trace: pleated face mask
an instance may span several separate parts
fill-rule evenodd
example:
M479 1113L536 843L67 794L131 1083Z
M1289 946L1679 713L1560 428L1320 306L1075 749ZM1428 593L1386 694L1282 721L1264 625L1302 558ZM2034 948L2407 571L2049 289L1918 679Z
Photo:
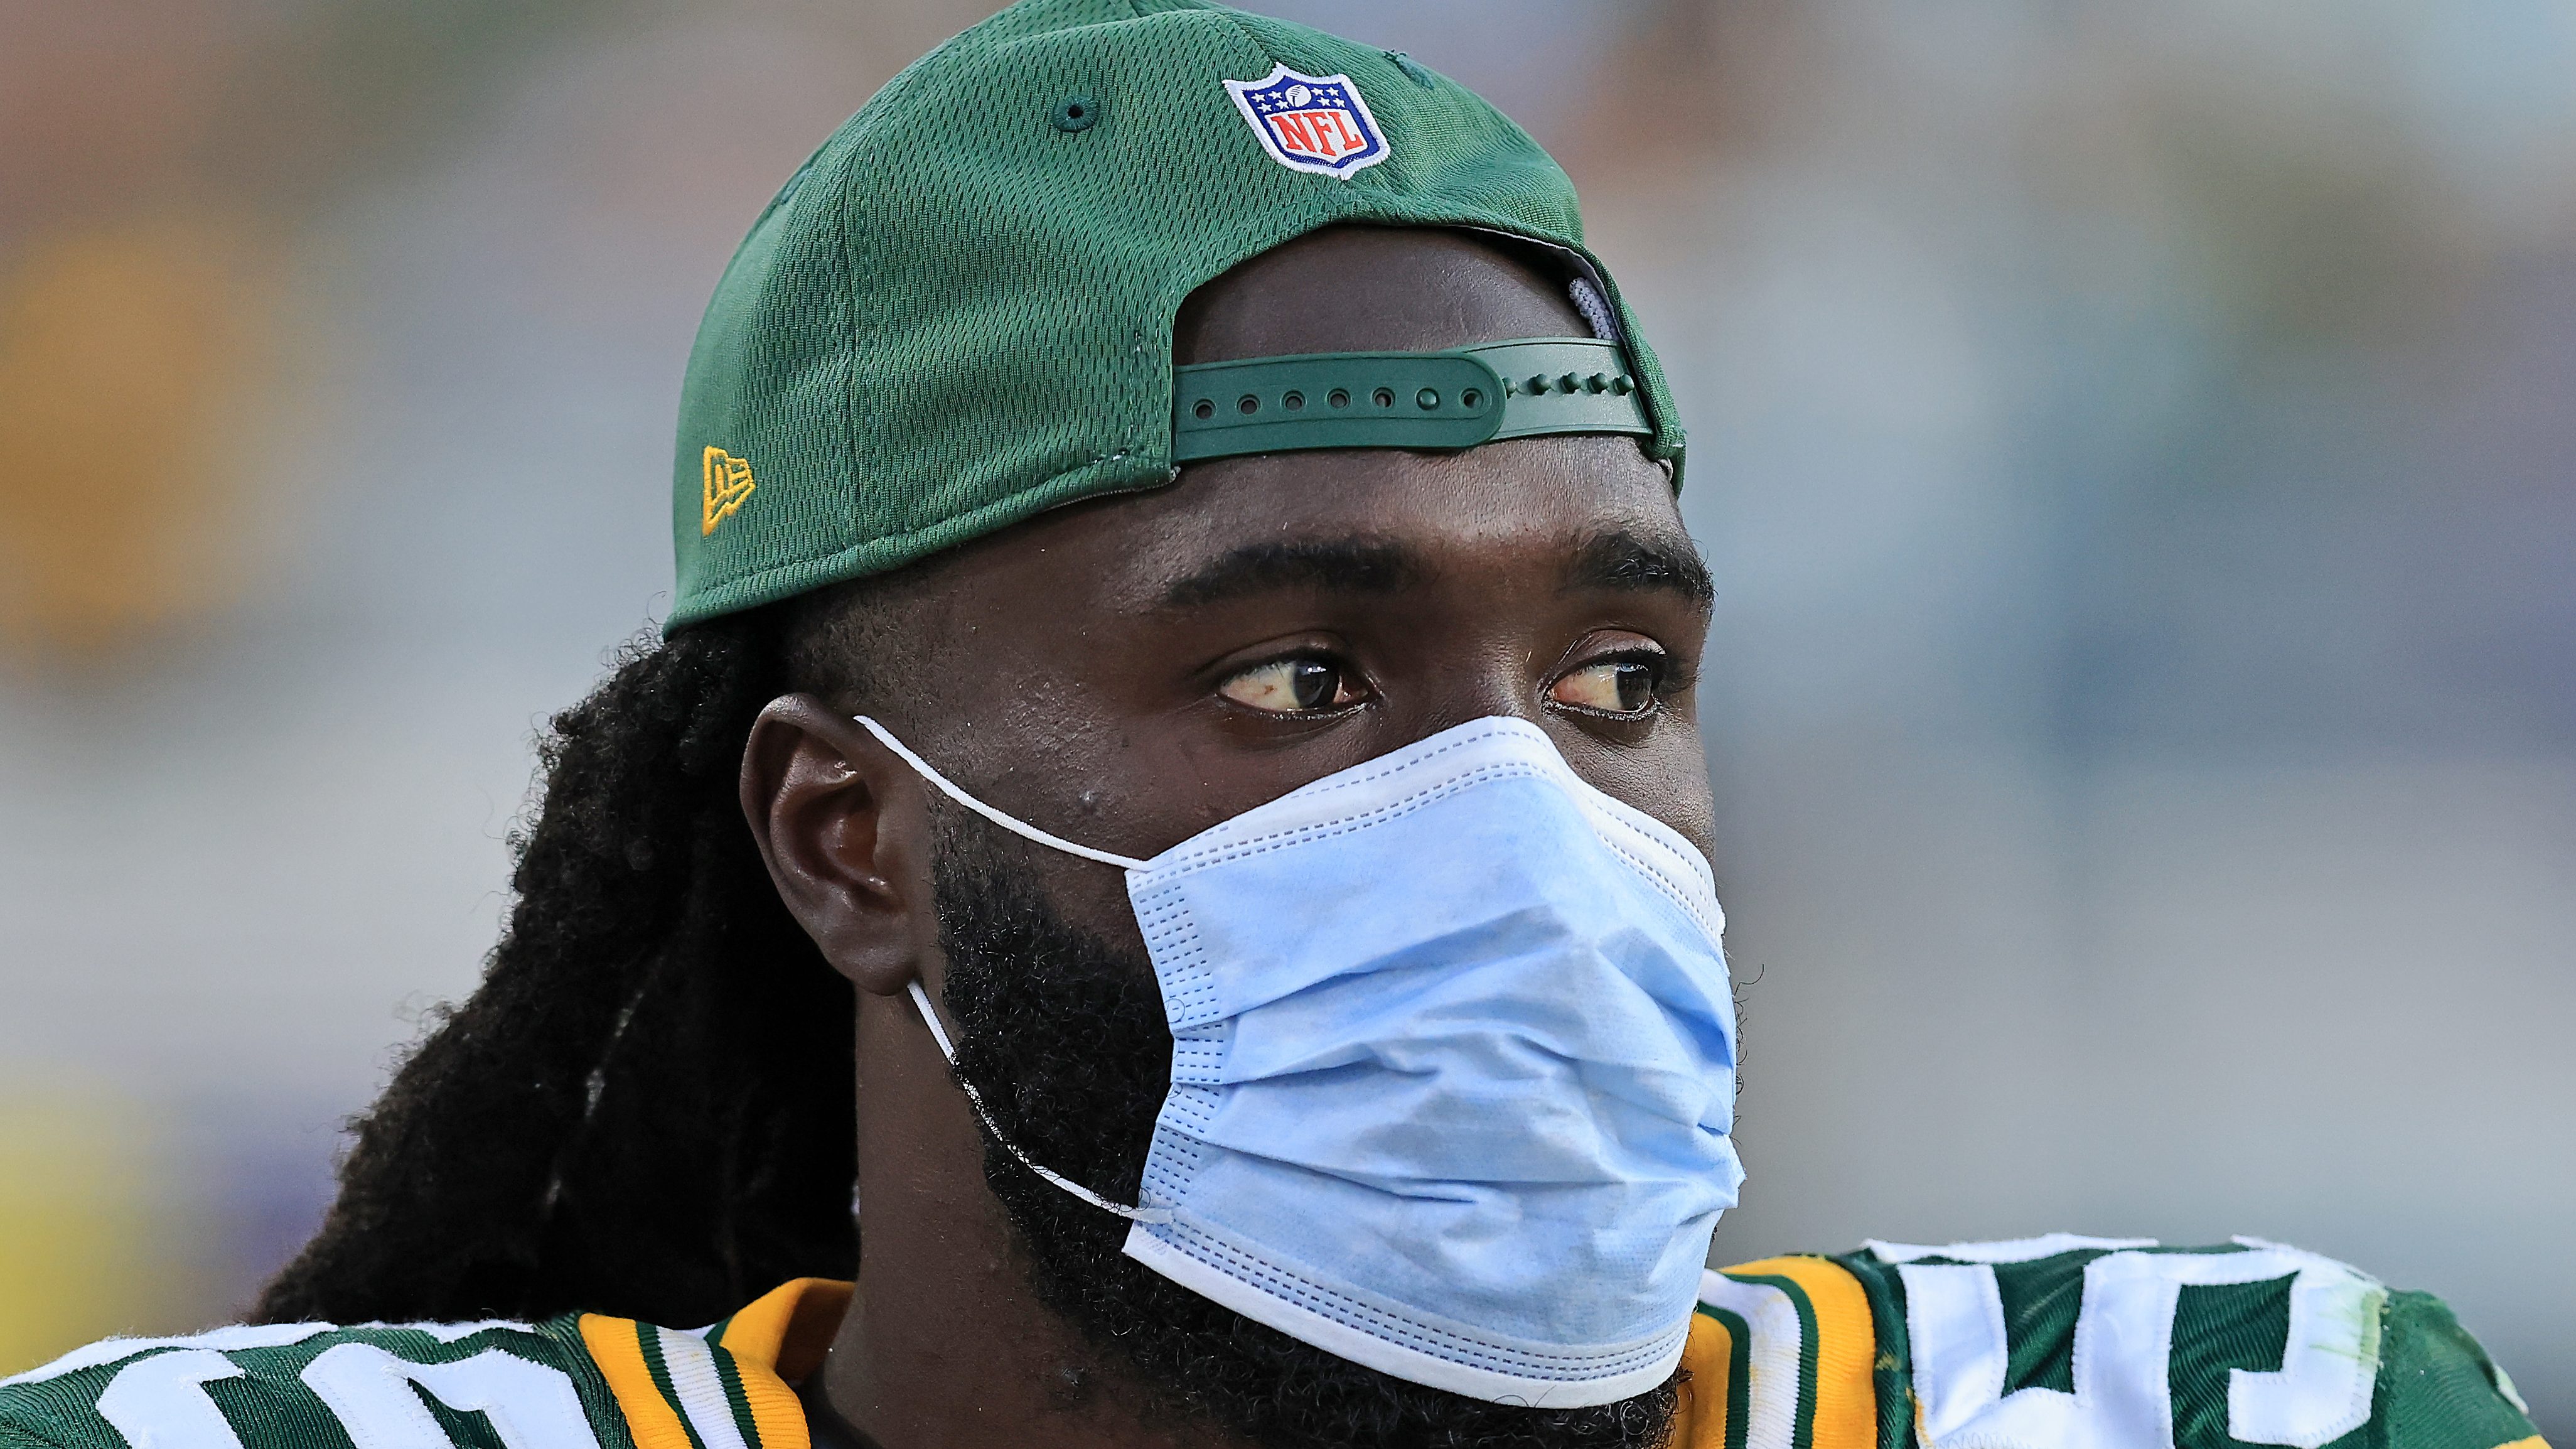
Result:
M1536 725L1499 717L1474 721L1322 779L1140 861L1064 841L968 797L870 719L859 722L958 803L1038 843L1123 869L1174 1037L1171 1079L1134 1206L1111 1202L1020 1156L1051 1183L1132 1221L1125 1254L1206 1297L1326 1351L1406 1380L1488 1401L1561 1408L1606 1403L1654 1388L1678 1365L1714 1225L1743 1176L1730 1137L1736 1037L1712 878L1705 858L1672 829L1580 780ZM945 1053L951 1046L919 983L912 995Z

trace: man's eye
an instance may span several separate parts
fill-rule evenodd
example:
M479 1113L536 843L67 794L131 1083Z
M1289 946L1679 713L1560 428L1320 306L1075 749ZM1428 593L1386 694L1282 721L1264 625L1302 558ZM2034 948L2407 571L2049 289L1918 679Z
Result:
M1251 708L1276 713L1316 712L1360 702L1366 695L1344 666L1326 659L1307 656L1279 660L1252 667L1227 679L1218 690L1224 697Z
M1560 678L1551 690L1551 699L1557 703L1605 714L1639 715L1648 712L1656 702L1656 671L1651 664L1634 660L1604 660L1579 668Z

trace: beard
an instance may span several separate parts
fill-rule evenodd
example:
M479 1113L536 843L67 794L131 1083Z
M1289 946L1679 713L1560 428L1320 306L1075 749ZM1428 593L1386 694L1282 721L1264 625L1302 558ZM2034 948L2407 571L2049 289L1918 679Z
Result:
M1024 1245L1037 1297L1098 1350L1122 1357L1164 1408L1208 1421L1274 1449L1367 1445L1422 1449L1652 1449L1666 1442L1677 1410L1679 1376L1628 1400L1574 1409L1533 1409L1496 1404L1418 1385L1337 1357L1198 1295L1122 1254L1128 1223L1041 1180L987 1135L984 1172ZM934 875L946 970L944 1001L959 1031L955 1069L980 1092L996 1126L1034 1160L1112 1201L1135 1202L1156 1119L1168 1092L1172 1042L1151 961L1068 925L1052 910L1032 873L1012 862L979 822L943 818Z

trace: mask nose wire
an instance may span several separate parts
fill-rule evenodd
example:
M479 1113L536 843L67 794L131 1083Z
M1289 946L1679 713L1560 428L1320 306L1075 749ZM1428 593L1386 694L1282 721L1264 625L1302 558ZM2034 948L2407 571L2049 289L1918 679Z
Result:
M1125 1219L1146 1224L1168 1223L1172 1218L1171 1210L1124 1205L1110 1200L1034 1161L996 1125L978 1089L955 1068L954 1045L930 1002L924 984L917 977L907 983L909 995L987 1133L1017 1161L1047 1182L1095 1207ZM863 715L853 718L947 796L997 824L1038 843L1082 857L1132 870L1144 869L1145 862L1074 844L1024 823L972 797L937 772L877 722Z
M1146 870L1149 862L1077 844L1022 821L974 797L954 784L873 719L863 715L852 718L947 797L1003 828L1039 844L1075 856L1132 871Z

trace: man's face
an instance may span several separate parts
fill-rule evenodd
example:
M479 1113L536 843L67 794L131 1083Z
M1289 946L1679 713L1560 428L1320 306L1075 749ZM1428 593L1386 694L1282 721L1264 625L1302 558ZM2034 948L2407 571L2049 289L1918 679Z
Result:
M1300 786L1473 719L1504 714L1537 723L1581 776L1708 848L1712 813L1692 691L1710 592L1663 471L1624 436L1508 440L1450 456L1362 450L1232 458L1191 467L1167 488L1067 507L959 550L926 572L877 626L902 663L863 689L870 712L972 795L1060 837L1142 858ZM1111 1198L1131 1202L1169 1078L1170 1035L1121 871L1039 848L944 804L935 812L936 946L888 956L846 909L819 907L771 840L773 875L828 955L873 992L918 968L961 1030L958 1065L1012 1139L1035 1159ZM1202 1300L1118 1254L1125 1223L1049 1188L994 1146L984 1171L1022 1241L1038 1297L1095 1342L1121 1350L1163 1394L1271 1443L1652 1443L1671 1408L1670 1390L1599 1408L1533 1415L1426 1389L1347 1363ZM1587 331L1557 282L1482 244L1446 233L1354 229L1322 233L1268 254L1202 289L1182 313L1176 339L1182 363L1310 352L1433 348ZM907 1084L874 1078L861 1091L863 1163L871 1130L913 1131ZM871 1208L862 1237L871 1256L913 1236ZM872 1039L863 1014L862 1052L917 1050L917 1026ZM754 813L788 814L752 791ZM897 963L873 979L860 958Z
M1708 587L1663 471L1624 436L1508 440L1453 455L1341 450L1224 459L1190 467L1167 489L1073 505L963 550L944 564L912 619L908 696L874 700L879 718L962 786L998 808L1080 843L1141 858L1304 784L1474 718L1510 714L1540 724L1579 774L1709 849L1711 810L1692 687L1707 623ZM1521 336L1583 335L1559 285L1473 242L1445 233L1352 229L1323 233L1264 256L1204 289L1181 316L1180 361L1376 348L1430 349ZM1029 860L1068 922L1112 941L1141 946L1117 871L1042 852Z

